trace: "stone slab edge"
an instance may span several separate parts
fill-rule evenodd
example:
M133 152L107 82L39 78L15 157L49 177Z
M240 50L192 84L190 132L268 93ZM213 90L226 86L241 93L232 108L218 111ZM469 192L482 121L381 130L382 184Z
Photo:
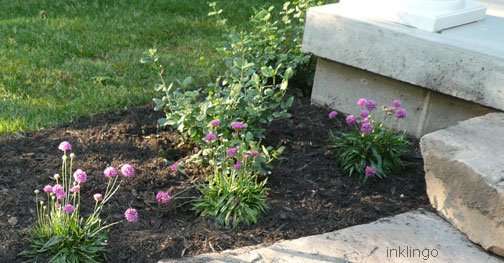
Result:
M179 262L310 262L366 262L370 263L387 262L416 262L471 263L475 262L504 263L504 260L487 253L477 246L467 240L466 237L437 215L421 209L392 217L384 218L369 224L359 225L328 233L279 242L267 247L261 246L249 247L177 260L162 260L158 263ZM431 257L427 260L416 258L409 258L393 256L392 252L388 253L387 248L398 248L398 246L422 249L436 249L439 254L435 257Z

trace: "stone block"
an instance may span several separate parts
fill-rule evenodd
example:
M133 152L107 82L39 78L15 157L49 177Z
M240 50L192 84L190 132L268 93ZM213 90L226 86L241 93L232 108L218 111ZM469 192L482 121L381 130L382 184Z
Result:
M432 206L444 217L461 231L466 234L471 241L480 244L483 248L504 257L504 113L492 113L484 116L471 119L449 128L426 135L421 140L421 148L425 166L427 191Z

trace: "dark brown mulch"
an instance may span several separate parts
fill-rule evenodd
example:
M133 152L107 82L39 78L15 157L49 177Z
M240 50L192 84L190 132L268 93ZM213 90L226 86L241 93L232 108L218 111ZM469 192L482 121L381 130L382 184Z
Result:
M120 220L123 212L129 205L140 210L141 218L140 223L116 225L110 234L108 262L153 262L159 259L185 256L262 243L269 243L282 239L291 239L331 231L393 215L421 207L427 207L422 161L416 148L407 158L407 166L403 172L384 180L374 181L362 186L353 179L342 175L327 147L328 130L342 127L342 120L328 121L326 110L312 106L304 99L298 99L292 110L293 118L275 122L268 128L267 143L276 146L282 144L286 146L286 151L276 165L268 181L270 192L269 211L258 224L234 230L219 228L209 221L198 217L188 205L161 211L154 204L154 192L169 189L179 191L188 187L202 175L197 169L187 169L186 174L171 175L167 168L167 164L189 154L190 150L177 148L179 138L176 133L168 131L158 131L155 124L159 114L152 111L150 106L143 107L81 119L65 127L27 134L21 138L0 139L0 262L14 262L22 260L15 255L26 247L26 233L35 216L33 191L49 182L48 177L58 171L60 156L57 147L60 141L67 140L72 143L78 157L78 166L88 172L91 180L83 188L83 196L87 195L86 204L91 204L91 194L103 190L102 170L110 164L117 165L127 162L134 164L139 172L135 178L126 182L107 210L110 220Z

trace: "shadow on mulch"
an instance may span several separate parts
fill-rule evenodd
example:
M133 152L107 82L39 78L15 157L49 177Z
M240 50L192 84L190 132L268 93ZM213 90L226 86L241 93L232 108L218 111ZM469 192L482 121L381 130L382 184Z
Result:
M100 174L107 165L118 165L128 162L137 167L137 176L131 180L127 180L106 211L110 221L121 219L123 211L129 206L137 208L141 216L140 222L135 224L119 224L110 232L108 262L154 262L162 258L174 258L262 243L270 243L283 239L291 239L335 230L397 214L421 207L428 208L422 160L416 146L406 159L406 167L402 173L362 186L353 179L341 174L333 157L327 148L328 130L343 128L343 119L328 121L326 110L310 105L308 100L299 98L291 110L293 115L291 119L276 121L268 128L267 145L286 145L286 150L267 181L270 189L269 211L256 225L243 227L236 230L222 229L194 214L190 205L162 211L155 206L154 195L157 191L171 189L177 192L190 186L201 177L201 170L188 168L186 174L171 175L167 167L168 163L161 155L173 161L190 154L191 149L175 149L180 140L176 133L169 131L157 131L156 121L160 114L152 111L150 105L122 112L103 114L94 117L80 119L67 126L27 134L20 138L2 139L0 145L0 262L19 262L17 254L26 247L26 234L35 217L33 190L49 183L48 177L59 170L60 156L57 146L62 139L71 142L78 157L77 166L88 172L91 180L82 188L85 206L91 206L93 193L103 191L105 181Z

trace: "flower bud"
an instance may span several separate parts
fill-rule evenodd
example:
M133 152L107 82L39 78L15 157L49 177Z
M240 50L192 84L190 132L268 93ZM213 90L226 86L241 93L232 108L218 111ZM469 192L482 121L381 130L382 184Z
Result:
M34 191L35 194L39 194L40 191L37 189L35 190Z

